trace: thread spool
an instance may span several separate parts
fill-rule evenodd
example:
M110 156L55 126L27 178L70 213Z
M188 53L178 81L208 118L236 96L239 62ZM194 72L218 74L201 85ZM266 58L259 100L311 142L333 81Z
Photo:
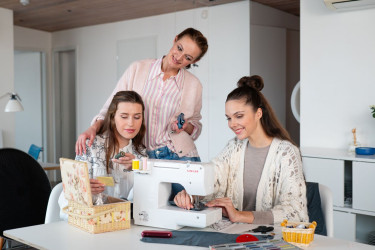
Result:
M116 159L120 159L118 158L123 157L125 156L125 152L121 151L113 157Z
M142 159L142 170L148 170L147 163L147 158L145 157L143 158Z
M133 159L132 162L132 169L135 170L139 170L140 161L137 159Z

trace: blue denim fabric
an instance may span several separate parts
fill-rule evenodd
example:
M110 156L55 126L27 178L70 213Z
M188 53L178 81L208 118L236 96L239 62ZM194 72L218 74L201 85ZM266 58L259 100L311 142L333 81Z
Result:
M152 151L147 151L148 157L152 159L158 159L173 160L186 161L201 162L200 157L180 157L166 146ZM179 192L185 189L182 185L176 183L172 183L172 191L171 200L173 200L174 196Z

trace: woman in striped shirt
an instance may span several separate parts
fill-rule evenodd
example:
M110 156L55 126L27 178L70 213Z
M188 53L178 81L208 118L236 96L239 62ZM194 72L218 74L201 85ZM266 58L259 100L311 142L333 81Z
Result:
M151 59L143 60L132 63L122 76L117 85L98 115L94 118L90 127L78 137L76 144L76 154L82 154L85 150L86 140L89 139L90 146L98 130L102 123L113 95L119 91L124 90L133 90L140 94L145 104L145 117L146 127L145 144L147 148L147 153L150 158L162 159L181 160L200 161L199 155L194 143L201 133L202 125L200 121L201 117L200 113L202 104L202 86L198 78L186 70L190 65L199 61L204 55L208 48L207 40L199 31L192 28L188 28L176 36L173 42L173 45L168 54L158 59ZM114 161L120 164L131 165L132 157L123 157ZM177 125L177 118L183 112L185 122L180 130Z

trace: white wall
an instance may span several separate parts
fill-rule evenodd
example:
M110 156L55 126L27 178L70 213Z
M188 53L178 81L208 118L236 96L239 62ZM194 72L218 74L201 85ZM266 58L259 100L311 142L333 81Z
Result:
M292 30L299 30L300 28L299 20L300 18L291 14L279 10L256 2L251 1L250 8L251 6L251 12L250 19L251 25L257 25L274 27L285 28Z
M14 61L13 28L13 13L11 10L0 8L0 96L8 92L13 92L18 90L14 90L14 73L13 65ZM3 147L14 147L14 132L15 120L14 113L8 113L4 112L5 106L9 99L8 97L5 97L0 100L0 128L3 134Z
M375 146L375 119L371 116L369 105L375 105L375 31L374 27L375 19L375 9L371 9L345 12L333 12L326 8L322 1L301 0L301 146L308 147L347 148L350 141L352 128L357 128L359 141L364 145Z
M225 145L228 139L234 136L227 126L224 114L224 104L226 96L235 86L236 81L243 75L248 75L250 67L249 36L249 1L243 1L234 3L167 14L113 23L80 28L53 33L53 38L52 42L54 49L67 48L76 48L77 56L77 133L83 132L89 125L92 119L100 109L112 91L117 82L117 67L116 56L117 41L142 37L157 36L157 56L160 57L168 52L176 34L188 27L194 27L198 29L208 38L209 46L208 54L198 63L200 67L190 70L201 80L204 90L202 115L203 131L197 143L202 160L208 160L216 155ZM204 19L205 13L209 15Z
M40 51L47 53L51 51L52 34L49 32L42 31L33 29L16 26L14 26L14 45L17 50Z

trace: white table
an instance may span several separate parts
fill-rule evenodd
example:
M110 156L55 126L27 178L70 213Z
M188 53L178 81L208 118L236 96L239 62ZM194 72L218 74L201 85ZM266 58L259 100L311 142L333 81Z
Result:
M4 235L15 240L39 249L69 250L78 249L88 249L92 250L99 249L150 249L154 250L185 249L204 249L200 247L182 246L163 244L155 244L140 242L142 230L150 230L155 228L132 225L130 229L112 232L97 234L90 234L70 225L64 221L52 223L4 231ZM315 235L315 238L308 249L369 249L375 250L374 246L353 242L317 235Z

